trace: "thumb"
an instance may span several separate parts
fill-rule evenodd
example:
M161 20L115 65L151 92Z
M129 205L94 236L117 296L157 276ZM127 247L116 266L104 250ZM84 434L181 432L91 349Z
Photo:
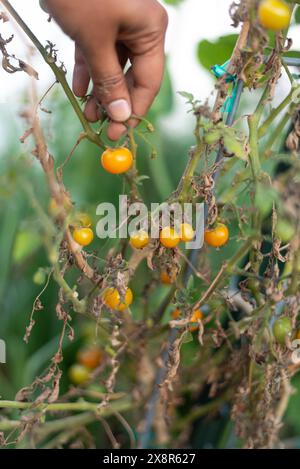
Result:
M89 49L85 51L86 59L90 72L93 83L93 92L95 97L106 110L110 118L116 122L126 122L130 117L132 112L130 96L123 71L118 58L117 52L114 45L114 40L111 43L99 42L96 47L89 46Z

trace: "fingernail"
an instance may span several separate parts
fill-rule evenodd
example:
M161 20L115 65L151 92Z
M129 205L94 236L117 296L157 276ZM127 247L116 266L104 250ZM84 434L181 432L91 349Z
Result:
M131 110L129 105L127 101L123 99L119 99L110 103L107 107L107 111L111 119L117 122L124 122L128 120L130 118L131 114Z

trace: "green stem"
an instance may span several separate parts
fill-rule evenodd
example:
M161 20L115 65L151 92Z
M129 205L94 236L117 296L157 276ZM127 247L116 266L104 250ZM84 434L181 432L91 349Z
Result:
M290 92L287 96L278 107L273 110L269 116L258 130L258 137L261 138L267 133L270 126L280 113L289 105L293 98L295 91L299 88L292 88Z
M261 170L260 158L259 157L258 134L258 128L257 130L259 120L257 115L255 114L248 117L249 131L250 154L250 160L253 178L256 182Z
M85 401L57 403L47 404L48 403L43 403L36 405L33 403L28 402L10 401L6 400L0 401L0 408L16 409L23 410L28 409L36 411L49 412L53 412L60 411L64 412L69 411L78 411L84 412L88 411L97 413L102 416L113 413L112 412L125 410L131 407L131 403L127 398L122 400L113 402L109 406L103 410L99 409L99 403L94 403Z
M79 313L80 314L86 314L86 305L84 300L81 301L76 298L75 293L65 280L60 271L60 268L58 263L54 263L53 265L54 271L54 277L57 283L62 289L67 300L69 300L72 304L75 312Z
M282 133L285 127L289 121L291 117L290 113L285 113L284 115L274 130L270 135L267 141L264 146L265 149L264 152L266 155L271 152L272 148L279 137L282 136Z
M201 142L192 154L181 179L176 192L175 193L176 197L179 202L183 203L187 201L191 188L191 183L198 164L201 156L203 152L204 146Z

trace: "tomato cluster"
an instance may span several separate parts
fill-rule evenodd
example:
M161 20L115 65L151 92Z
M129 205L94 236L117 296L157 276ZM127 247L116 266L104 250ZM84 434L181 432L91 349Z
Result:
M103 352L99 347L95 346L90 346L79 350L77 357L77 363L73 364L69 369L69 377L72 382L77 385L80 385L88 382L91 377L91 372L100 366L103 360L104 356Z
M194 309L192 316L190 320L189 330L190 332L194 332L198 330L199 328L199 321L203 321L204 317L204 316L203 312L199 309L195 310ZM182 313L180 309L175 309L172 313L171 315L173 320L180 319Z
M178 232L173 228L169 226L163 228L160 233L160 243L166 248L175 248L181 241L185 242L189 242L193 240L195 236L195 233L192 226L187 223L182 223L179 228Z
M104 302L105 304L109 309L121 312L125 310L132 304L133 298L133 294L131 289L127 288L124 296L123 301L119 292L116 288L108 288L105 293L104 296Z

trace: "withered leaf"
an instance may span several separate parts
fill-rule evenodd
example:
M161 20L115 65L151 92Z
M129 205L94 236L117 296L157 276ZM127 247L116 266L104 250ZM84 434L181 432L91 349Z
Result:
M19 64L20 70L24 71L25 72L30 76L31 76L37 80L39 80L39 76L36 70L30 65L21 60L19 60Z

